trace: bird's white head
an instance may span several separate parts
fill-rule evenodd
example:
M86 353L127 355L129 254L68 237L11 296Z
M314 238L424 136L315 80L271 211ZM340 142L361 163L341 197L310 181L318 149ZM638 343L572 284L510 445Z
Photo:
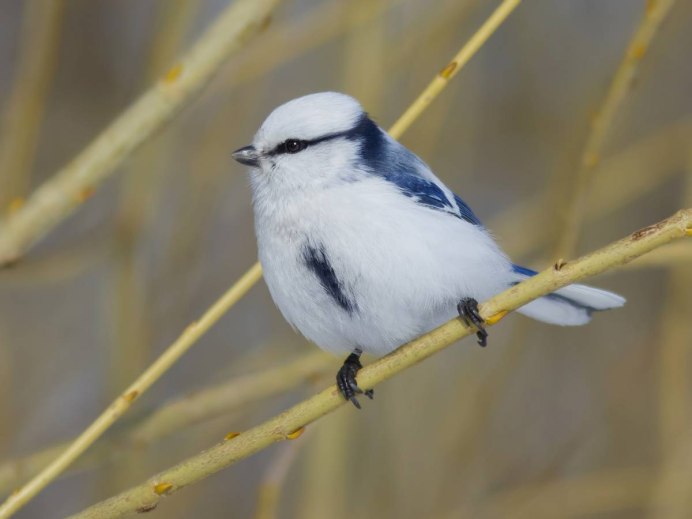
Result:
M279 191L283 197L294 191L308 192L342 181L348 181L358 173L358 160L362 155L363 144L368 138L381 140L384 134L367 116L358 102L347 95L333 92L323 92L309 95L292 100L276 108L265 120L256 134L251 145L240 149L232 154L236 160L251 167L253 186L257 189Z

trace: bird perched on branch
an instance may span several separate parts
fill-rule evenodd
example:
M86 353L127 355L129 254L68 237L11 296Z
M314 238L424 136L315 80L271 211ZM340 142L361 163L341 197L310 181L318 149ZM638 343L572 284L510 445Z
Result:
M485 346L487 334L477 304L536 273L511 262L464 201L443 184L420 158L392 138L369 118L355 99L341 93L324 92L295 99L275 109L262 124L251 145L233 152L234 159L250 167L256 233L263 274L274 301L288 322L325 351L349 354L337 375L337 384L344 397L358 407L357 393L373 398L372 389L362 390L355 381L362 352L381 356L458 315L476 331L480 345ZM581 325L589 322L592 312L623 306L625 300L617 294L575 283L529 303L517 311L542 322L561 325Z

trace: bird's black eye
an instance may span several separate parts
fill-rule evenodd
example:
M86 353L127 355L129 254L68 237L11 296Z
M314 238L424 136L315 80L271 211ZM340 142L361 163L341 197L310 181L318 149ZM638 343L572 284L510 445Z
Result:
M284 152L292 154L298 153L306 148L308 143L305 141L297 139L289 139L280 145L280 146Z

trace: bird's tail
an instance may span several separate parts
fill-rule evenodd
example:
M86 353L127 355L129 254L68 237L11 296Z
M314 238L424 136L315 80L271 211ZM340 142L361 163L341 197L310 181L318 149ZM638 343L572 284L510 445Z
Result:
M624 298L615 293L584 285L572 284L531 302L516 310L527 316L547 323L566 326L582 325L590 321L592 312L611 309L623 306L625 302ZM535 271L513 264L513 272L515 276L514 284L518 283L537 274Z

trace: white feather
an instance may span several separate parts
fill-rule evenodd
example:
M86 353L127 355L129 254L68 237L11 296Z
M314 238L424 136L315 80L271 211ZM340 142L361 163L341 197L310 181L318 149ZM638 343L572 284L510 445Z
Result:
M625 299L617 294L590 286L573 283L552 293L559 297L542 297L518 309L520 313L546 323L567 326L583 325L589 322L593 311L601 311L620 307L624 305ZM529 277L521 274L515 274L517 282Z
M377 139L381 135L370 126L361 135L350 133L338 138L320 139L326 135L357 130L364 115L358 102L343 94L327 93L303 97L279 107L264 121L253 142L258 166L250 170L259 254L267 284L275 303L287 320L309 339L328 351L346 353L359 349L379 356L454 317L458 300L469 297L484 301L518 280L510 262L484 227L469 222L455 202L452 193L419 158L386 136L382 151L386 156L372 157L366 146L367 131ZM589 319L589 311L582 306L604 309L622 305L625 300L606 291L575 285L556 292L563 300L540 299L519 310L527 315L555 324L582 324ZM422 179L438 189L429 200L450 204L441 209L427 206L415 190L407 193L391 177L398 174L415 183ZM339 300L310 265L304 253L312 247L324 252L325 269L331 269L339 294L349 305ZM275 152L286 139L316 140L297 153Z
M558 290L554 293L573 300L586 306L589 306L596 310L606 310L621 307L625 304L626 299L619 295L609 291L585 285L577 284L573 284Z
M584 309L575 307L564 302L543 298L539 298L518 309L519 313L546 323L565 326L574 326L586 324L590 321L591 317L589 312Z

